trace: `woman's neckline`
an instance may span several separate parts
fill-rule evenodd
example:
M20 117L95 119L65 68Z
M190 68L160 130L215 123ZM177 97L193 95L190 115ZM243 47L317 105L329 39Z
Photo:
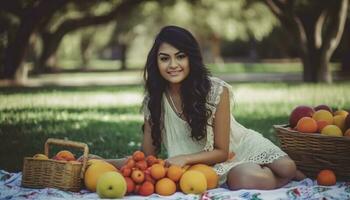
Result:
M178 115L173 107L170 103L170 101L169 103L170 97L167 96L169 95L165 93L167 92L163 93L164 97L166 101L166 102L170 108L173 114L179 119L183 122L187 123L187 121ZM183 113L182 116L184 116Z

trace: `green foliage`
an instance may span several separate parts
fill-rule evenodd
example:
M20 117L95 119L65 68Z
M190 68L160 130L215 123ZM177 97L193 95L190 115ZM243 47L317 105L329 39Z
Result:
M160 12L163 23L168 24L174 24L183 26L191 30L197 35L201 37L211 38L214 35L223 39L232 40L238 39L247 40L253 38L259 41L265 36L268 35L277 24L277 20L264 4L257 2L248 3L244 0L233 1L229 0L218 1L204 0L192 2L183 0L180 0L170 7L167 7ZM152 15L155 15L153 11Z
M140 147L141 137L141 128L143 117L139 110L141 104L143 91L141 86L123 87L98 87L92 86L90 87L73 88L55 87L31 88L0 88L0 136L2 143L0 147L0 169L15 171L21 170L24 156L30 156L43 151L45 141L48 137L67 139L88 143L91 153L110 158L124 157ZM326 104L338 108L350 108L350 81L331 85L272 83L260 83L232 84L234 91L235 99L233 107L233 113L237 121L247 127L261 132L264 136L277 143L272 125L287 123L289 114L296 105L311 105ZM77 155L82 155L78 150Z
M185 27L193 32L201 43L209 42L214 37L219 37L220 39L232 41L238 39L246 41L253 38L260 41L271 32L273 28L277 25L277 21L265 5L259 2L248 3L244 0L234 1L228 0L220 1L202 0L194 3L190 1L182 0L169 3L161 1L147 1L143 3L141 7L135 8L132 13L104 26L85 28L65 36L59 49L59 67L62 63L60 61L70 59L80 60L80 55L79 46L84 33L89 32L93 34L93 41L91 42L92 58L100 58L102 50L107 49L111 46L115 45L115 40L123 41L129 45L128 56L128 65L133 65L133 63L143 64L154 37L163 25L176 25ZM70 8L63 16L57 15L55 20L58 24L67 19L71 18L75 18L83 14L80 10ZM108 12L108 2L102 2L93 7L100 11L98 13Z

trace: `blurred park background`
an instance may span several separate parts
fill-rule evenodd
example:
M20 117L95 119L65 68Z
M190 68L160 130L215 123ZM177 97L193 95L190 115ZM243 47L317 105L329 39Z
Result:
M147 54L158 31L165 25L176 25L184 27L191 31L199 41L205 62L213 75L221 78L233 85L235 96L235 104L233 110L236 119L245 126L257 130L272 141L278 144L272 125L287 123L289 114L296 105L311 105L326 104L334 108L350 109L350 17L349 0L197 0L0 0L0 169L11 171L21 171L23 157L42 152L46 139L50 137L80 141L88 144L92 153L111 158L126 156L140 147L141 136L142 115L139 111L143 97L142 72ZM166 156L166 151L162 151L162 156Z

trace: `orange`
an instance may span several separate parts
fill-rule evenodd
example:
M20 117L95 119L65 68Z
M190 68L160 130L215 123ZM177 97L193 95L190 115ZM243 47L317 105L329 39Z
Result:
M129 177L124 177L127 184L127 193L132 193L133 192L135 188L135 184L131 178Z
M207 188L209 189L213 189L217 187L219 179L219 177L215 171L214 172L213 168L207 165L203 164L196 164L191 167L190 170L195 170L201 172L205 175L207 182Z
M139 160L141 161L137 161L135 165L135 167L141 170L146 170L148 166L146 161L144 160Z
M157 161L157 163L163 165L161 166L165 166L165 161L162 159L158 158Z
M328 122L324 120L319 120L318 122L317 120L318 133L321 133L322 129L326 126L331 124L328 124Z
M145 154L143 152L139 151L135 151L132 156L132 157L136 162L139 161L146 159L145 158Z
M169 196L175 193L176 191L176 185L174 181L168 178L163 178L156 182L155 190L157 194L165 196Z
M56 154L55 159L60 160L64 160L68 161L75 160L75 156L69 151L67 150L63 150L61 151L60 151Z
M153 166L152 164L151 171L151 176L155 179L157 180L162 178L166 175L166 171L163 165L159 164L154 164Z
M131 175L132 169L127 167L126 165L122 167L121 166L120 173L125 177L129 177Z
M144 196L148 196L154 193L154 187L153 183L149 182L150 181L146 181L140 186L139 193L140 195Z
M298 122L296 128L297 131L304 133L313 133L317 132L318 126L317 128L317 123L313 118L309 117L302 117Z
M157 163L158 161L156 157L152 155L150 155L146 157L146 161L148 166L152 166L152 165Z
M150 174L145 173L145 181L148 181L154 184L156 183L156 180L153 178L152 177Z
M344 132L344 136L350 137L350 128L348 129Z
M129 157L125 164L127 167L131 169L135 167L136 162L135 161L131 156L130 159Z
M180 180L180 187L183 193L184 192L186 194L201 194L207 190L207 181L205 175L201 172L194 170L187 170L182 176Z
M321 170L318 175L317 178L317 182L319 185L328 186L335 185L336 183L336 177L333 171L332 170L324 169L326 170Z
M167 173L167 177L176 182L179 181L184 171L181 167L175 165L171 165L168 169Z

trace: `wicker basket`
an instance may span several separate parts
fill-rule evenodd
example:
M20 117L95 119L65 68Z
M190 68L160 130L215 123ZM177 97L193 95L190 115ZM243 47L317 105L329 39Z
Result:
M82 188L83 184L83 180L84 174L86 167L88 155L88 148L87 144L83 143L49 138L45 144L45 155L49 157L49 151L50 145L55 145L78 148L83 150L83 162L61 161L49 159L45 160L34 159L30 157L25 157L24 160L22 178L22 186L32 188L43 188L48 187L62 189L60 190L78 191Z
M326 136L316 133L301 133L290 128L289 125L274 125L278 137L280 141L282 150L286 152L296 163L299 169L309 177L315 178L321 169L332 169L335 173L337 177L337 180L350 181L350 137L340 137Z

